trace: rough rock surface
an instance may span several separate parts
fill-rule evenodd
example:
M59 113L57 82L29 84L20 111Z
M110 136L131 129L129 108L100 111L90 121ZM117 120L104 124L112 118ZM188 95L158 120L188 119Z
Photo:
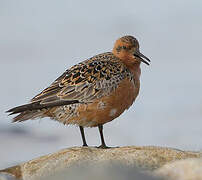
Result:
M198 159L190 159L182 160L170 163L169 163L158 169L153 172L158 176L166 178L164 179L175 180L202 180L202 158Z
M49 155L43 156L38 158L19 165L14 167L8 168L0 171L0 173L2 172L14 175L18 179L22 178L24 180L31 180L52 175L56 173L72 167L78 165L82 164L86 162L93 163L107 163L109 164L113 162L119 163L127 166L131 168L135 167L142 168L149 170L154 170L161 167L167 163L179 160L190 158L201 158L202 154L197 152L188 152L170 148L155 147L151 146L140 147L132 146L127 147L121 147L105 149L100 149L92 147L77 147L64 149L58 152Z

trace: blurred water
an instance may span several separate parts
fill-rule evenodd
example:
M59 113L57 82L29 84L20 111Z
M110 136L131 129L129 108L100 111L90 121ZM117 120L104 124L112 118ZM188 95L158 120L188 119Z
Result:
M0 0L0 6L0 72L1 82L0 97L1 101L0 112L0 168L2 168L68 147L81 145L81 140L78 128L74 127L66 127L56 122L45 119L17 124L12 124L11 119L4 112L11 107L25 103L54 80L67 68L79 62L96 54L111 50L114 42L117 38L127 34L136 36L140 42L142 53L151 58L152 62L150 68L142 64L141 91L135 104L126 112L114 121L105 125L105 136L107 144L111 146L138 145L148 145L169 146L189 150L202 150L202 76L202 56L201 51L202 33L202 1L198 0L188 1L189 0L149 1L143 0L109 1L105 0L99 1L63 1L38 0L32 1L21 0L15 1ZM86 129L87 138L89 145L99 145L99 136L96 128L92 129Z

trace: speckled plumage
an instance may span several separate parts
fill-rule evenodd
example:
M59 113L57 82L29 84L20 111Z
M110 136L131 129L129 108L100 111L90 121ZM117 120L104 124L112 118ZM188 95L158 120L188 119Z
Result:
M129 108L135 100L139 92L140 60L147 64L141 57L147 58L139 52L139 43L133 36L124 36L116 41L113 51L97 55L82 62L68 69L46 89L32 99L31 103L8 110L12 114L21 113L14 118L14 121L23 121L36 118L49 117L65 124L75 124L84 127L92 127L104 124L119 116L124 110Z
M120 59L115 56L110 52L107 53L100 54L91 58L76 65L65 71L65 73L53 82L50 87L49 87L44 90L38 95L33 98L32 101L33 102L40 100L42 104L43 103L48 103L49 101L72 100L79 100L79 102L88 103L93 101L94 99L102 97L106 95L109 95L111 91L117 87L121 80L129 76L132 81L132 77L131 73Z
M26 112L27 115L23 117L21 117L21 114L14 119L14 121L23 121L28 119L26 117L30 118L31 114L38 114L40 118L41 117L49 116L53 119L57 120L65 124L69 124L68 120L73 117L78 117L79 115L76 110L81 105L92 103L96 99L102 98L104 96L109 96L117 87L122 80L127 78L132 82L134 77L121 60L112 54L113 53L108 52L108 53L99 54L87 60L75 65L69 69L68 69L57 79L47 88L45 89L31 100L32 103L37 102L44 105L54 103L59 103L66 100L70 101L74 100L78 100L78 103L61 106L57 106L57 108L52 107L47 109L46 108L35 110L37 112ZM36 115L32 118L37 118Z

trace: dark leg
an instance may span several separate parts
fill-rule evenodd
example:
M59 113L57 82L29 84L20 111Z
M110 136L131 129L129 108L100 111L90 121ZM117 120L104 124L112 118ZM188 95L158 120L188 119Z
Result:
M81 126L79 126L82 138L83 144L83 146L87 147L88 146L86 142L84 131L84 128Z
M100 135L101 139L101 144L102 142L101 146L97 147L100 148L108 148L105 143L103 133L103 125L98 125Z

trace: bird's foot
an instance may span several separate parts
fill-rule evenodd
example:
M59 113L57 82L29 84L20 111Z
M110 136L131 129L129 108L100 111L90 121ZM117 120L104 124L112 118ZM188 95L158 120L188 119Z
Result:
M88 147L88 145L87 144L83 144L82 148L83 147Z
M104 144L101 145L96 148L104 149L108 149L112 147L109 147Z

